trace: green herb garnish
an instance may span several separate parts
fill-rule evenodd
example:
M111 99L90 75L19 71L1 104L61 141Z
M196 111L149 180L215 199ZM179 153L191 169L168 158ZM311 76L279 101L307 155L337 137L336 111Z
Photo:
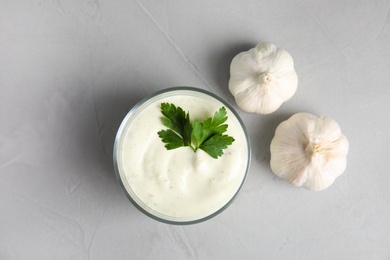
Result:
M189 146L195 152L200 148L214 158L217 158L223 154L223 150L233 143L234 139L233 137L222 134L227 131L228 124L223 124L228 119L225 107L221 107L214 115L212 118L208 118L201 123L200 121L195 119L193 123L190 122L190 117L188 111L187 113L181 108L169 103L161 103L161 111L163 115L162 119L163 125L170 129L158 131L158 134L164 143L166 143L165 147L170 150L185 146Z

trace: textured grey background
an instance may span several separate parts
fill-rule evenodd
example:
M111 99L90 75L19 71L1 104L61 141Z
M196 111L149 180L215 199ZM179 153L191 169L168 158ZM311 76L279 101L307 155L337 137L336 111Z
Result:
M390 30L389 1L316 1L312 0L240 1L204 0L200 1L97 0L1 0L0 6L0 259L174 259L256 259L390 259L390 143L389 139L390 115ZM163 88L181 85L195 86L214 92L236 107L227 87L230 62L235 55L254 46L261 41L271 42L288 50L293 56L300 84L294 97L273 114L264 116L238 111L247 126L253 147L253 159L249 176L237 200L222 214L207 222L190 226L172 226L159 223L141 214L127 200L115 178L111 159L113 142L118 126L129 109L143 97ZM269 166L269 145L277 125L294 113L303 111L331 116L337 121L350 142L347 171L328 189L317 193L293 187L273 175Z

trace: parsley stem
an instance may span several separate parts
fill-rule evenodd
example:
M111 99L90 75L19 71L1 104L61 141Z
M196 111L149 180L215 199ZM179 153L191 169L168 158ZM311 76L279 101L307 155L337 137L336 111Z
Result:
M198 147L193 147L191 144L189 145L194 152L196 152L197 148Z

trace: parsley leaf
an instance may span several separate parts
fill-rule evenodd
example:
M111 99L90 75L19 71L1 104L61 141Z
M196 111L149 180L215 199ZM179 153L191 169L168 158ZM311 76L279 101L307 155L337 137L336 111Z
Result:
M214 135L207 140L198 147L208 153L211 157L216 158L222 155L223 153L223 149L225 149L230 145L233 143L234 139L233 137L227 135L217 134L218 135Z
M209 118L207 119L202 123L201 124L198 120L194 120L193 133L194 140L196 147L200 147L200 145L214 135L224 133L227 129L228 126L226 124L222 125L221 124L225 122L227 119L226 113L226 109L223 107L219 109L219 111L215 113L213 118Z
M174 131L181 136L183 144L182 146L187 146L191 145L191 137L192 127L190 123L189 113L186 114L183 109L172 104L162 103L161 106L161 111L164 116L162 119L163 124ZM168 149L173 149L178 147L170 148L166 147ZM171 132L171 137L167 141L171 140L172 136ZM162 138L160 135L161 130L158 135ZM166 133L162 135L166 137ZM162 142L169 143L165 141Z
M184 143L183 138L170 129L166 130L162 130L158 132L159 137L161 138L164 143L166 143L165 147L169 150L184 146Z
M234 142L234 137L222 134L227 131L228 125L223 123L228 119L226 109L223 107L216 112L212 118L208 118L202 122L195 120L191 125L189 113L184 112L182 108L177 107L173 104L165 103L161 103L161 111L164 116L162 119L163 125L169 128L168 130L162 130L158 132L159 136L166 145L165 146L168 150L175 149L184 146L190 146L195 153L197 149L201 149L207 153L213 158L217 158L223 154L223 149L225 149Z

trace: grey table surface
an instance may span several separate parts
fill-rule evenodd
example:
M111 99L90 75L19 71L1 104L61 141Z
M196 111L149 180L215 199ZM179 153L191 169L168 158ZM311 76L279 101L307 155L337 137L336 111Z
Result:
M1 0L0 6L0 259L311 259L390 259L390 130L390 28L389 1L309 1L231 1L211 0L206 1L98 0L67 1L63 0ZM112 148L118 126L131 107L144 97L164 88L183 85L203 88L218 95L236 108L248 130L252 146L253 158L248 178L239 196L227 210L209 221L189 226L176 226L160 223L140 213L127 199L115 177L112 159ZM270 153L269 146L277 125L298 111L331 116L337 121L350 143L347 169L330 188L320 192L313 192L294 187L274 175L269 167ZM293 56L299 81L295 96L272 115L249 114L239 109L228 89L229 67L233 56L264 41L271 42L287 50Z

